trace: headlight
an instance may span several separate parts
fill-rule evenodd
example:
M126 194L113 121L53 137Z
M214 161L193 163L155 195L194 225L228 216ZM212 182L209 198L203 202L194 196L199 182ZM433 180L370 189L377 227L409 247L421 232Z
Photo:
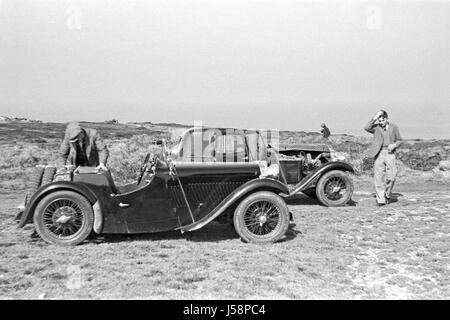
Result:
M346 158L346 154L341 152L333 152L332 151L331 156L332 161L344 161Z

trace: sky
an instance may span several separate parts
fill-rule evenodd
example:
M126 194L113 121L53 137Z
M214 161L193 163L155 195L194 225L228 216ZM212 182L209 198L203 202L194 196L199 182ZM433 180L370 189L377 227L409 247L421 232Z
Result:
M381 108L387 110L391 121L398 125L404 139L450 138L450 1L347 1L257 0L150 0L146 1L90 0L86 1L0 0L0 115L21 117L57 122L118 120L122 122L142 121L192 124L197 120L208 126L309 131L318 131L324 121L333 132L365 136L363 125Z

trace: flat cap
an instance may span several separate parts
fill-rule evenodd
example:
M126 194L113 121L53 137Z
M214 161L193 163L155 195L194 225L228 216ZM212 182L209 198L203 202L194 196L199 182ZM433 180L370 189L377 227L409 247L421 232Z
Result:
M82 131L82 129L78 122L72 122L67 125L67 126L65 134L67 139L71 140L75 140L77 137Z

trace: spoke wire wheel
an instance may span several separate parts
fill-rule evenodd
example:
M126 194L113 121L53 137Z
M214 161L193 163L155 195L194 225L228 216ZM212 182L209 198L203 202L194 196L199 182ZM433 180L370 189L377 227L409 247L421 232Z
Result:
M346 184L342 177L336 176L332 176L325 184L325 194L327 198L331 200L336 201L342 198L344 195L346 191Z
M344 172L340 170L334 170L326 173L320 178L317 184L316 189L316 194L318 199L323 205L328 206L339 206L344 205L350 200L353 193L353 183L349 176Z
M271 192L262 191L254 193L243 200L236 209L233 220L236 231L244 241L249 242L261 243L270 242L275 242L281 239L286 233L289 223L289 211L283 199L277 195Z
M37 205L34 215L34 223L37 233L46 241L50 243L64 245L75 245L80 243L85 240L92 230L93 224L93 213L92 206L86 198L76 192L70 191L57 191L46 196Z

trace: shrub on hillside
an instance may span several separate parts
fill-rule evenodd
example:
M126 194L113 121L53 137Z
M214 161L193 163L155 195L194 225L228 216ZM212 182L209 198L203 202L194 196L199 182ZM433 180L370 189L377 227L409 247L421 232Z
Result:
M137 177L137 174L144 161L145 157L148 153L159 153L162 147L154 145L155 137L147 135L138 135L126 140L107 140L105 141L109 147L110 155L108 162L108 166L115 180L120 184L135 182Z
M54 162L57 156L57 152L54 152L51 144L37 144L25 142L14 144L2 144L2 151L0 154L0 188L11 190L18 190L26 188L27 183L31 168L39 164L48 164Z
M374 161L375 159L371 157L364 157L361 161L361 166L360 170L363 172L373 171Z
M22 142L22 143L2 145L2 151L0 155L0 168L6 169L13 168L25 168L32 167L39 164L49 164L53 163L56 159L58 155L51 144L36 144L32 143Z
M398 151L398 158L408 167L415 170L428 171L438 166L439 162L442 160L448 159L449 155L448 148L443 142L434 141L432 142L404 143Z
M412 169L417 170L424 171L428 171L433 169L439 165L439 162L443 159L438 155L434 155L426 154L415 152L400 152L398 158L407 166Z

